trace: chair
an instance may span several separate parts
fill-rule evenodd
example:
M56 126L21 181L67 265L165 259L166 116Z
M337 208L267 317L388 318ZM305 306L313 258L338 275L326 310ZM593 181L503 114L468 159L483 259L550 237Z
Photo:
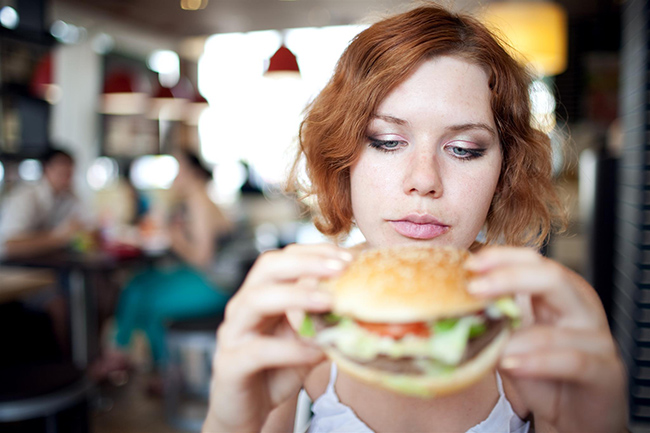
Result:
M164 377L164 396L167 419L170 424L177 428L190 431L200 431L207 412L213 358L216 347L216 330L223 320L223 313L203 318L179 320L168 324L167 344L169 360ZM212 272L214 280L223 288L230 288L229 292L234 294L240 286L259 254L252 232L244 226L228 239L223 238L218 260Z
M223 318L220 314L204 318L172 322L168 327L167 342L169 354L169 360L164 377L164 399L167 419L170 424L177 428L189 431L200 431L207 412L210 385L212 360L216 346L216 331Z
M83 373L70 363L60 362L53 362L19 366L3 367L0 372L0 431L9 433L13 432L30 433L34 432L55 433L85 433L89 431L88 406L88 396L93 386Z

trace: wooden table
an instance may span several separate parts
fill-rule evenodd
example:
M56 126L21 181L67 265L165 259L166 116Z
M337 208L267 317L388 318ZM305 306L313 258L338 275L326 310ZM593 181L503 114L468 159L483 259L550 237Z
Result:
M27 269L18 267L0 266L0 303L8 302L20 299L31 293L55 284L55 275L53 271L46 269Z
M34 257L6 260L1 264L15 268L21 268L27 273L38 275L42 272L50 272L56 281L65 285L69 296L72 351L73 362L80 368L85 368L99 353L97 306L95 292L89 283L91 275L98 273L114 271L120 269L147 266L157 260L162 256L150 256L143 254L120 258L102 251L83 253L70 250L65 250Z

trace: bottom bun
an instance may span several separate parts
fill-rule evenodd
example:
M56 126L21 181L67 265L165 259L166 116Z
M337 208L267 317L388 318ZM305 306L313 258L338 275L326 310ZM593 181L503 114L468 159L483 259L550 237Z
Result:
M494 368L511 332L507 328L495 337L493 341L476 356L448 374L431 376L398 374L366 367L343 355L337 349L329 347L323 349L331 360L336 363L337 367L351 376L369 384L374 385L400 393L425 398L437 397L457 392L475 383Z

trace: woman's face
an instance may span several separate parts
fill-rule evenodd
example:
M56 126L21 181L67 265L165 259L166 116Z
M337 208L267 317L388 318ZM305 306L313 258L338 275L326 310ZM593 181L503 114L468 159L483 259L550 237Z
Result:
M382 102L373 117L367 131L367 141L351 171L351 201L355 221L371 246L383 246L406 243L429 243L469 248L484 224L499 178L502 158L499 140L491 108L487 74L478 66L458 58L443 56L426 61L405 81L393 90Z

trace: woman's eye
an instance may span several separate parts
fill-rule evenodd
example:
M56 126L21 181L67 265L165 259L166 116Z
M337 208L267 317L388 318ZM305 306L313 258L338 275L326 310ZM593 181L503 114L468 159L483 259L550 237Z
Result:
M369 138L369 145L374 148L385 151L391 151L396 150L400 146L401 142L396 140L380 140Z
M472 149L456 146L449 146L448 151L455 157L459 159L465 160L469 160L473 159L478 158L484 155L486 149Z
M454 154L454 155L463 157L469 154L469 152L467 149L459 147L452 147L452 151Z

